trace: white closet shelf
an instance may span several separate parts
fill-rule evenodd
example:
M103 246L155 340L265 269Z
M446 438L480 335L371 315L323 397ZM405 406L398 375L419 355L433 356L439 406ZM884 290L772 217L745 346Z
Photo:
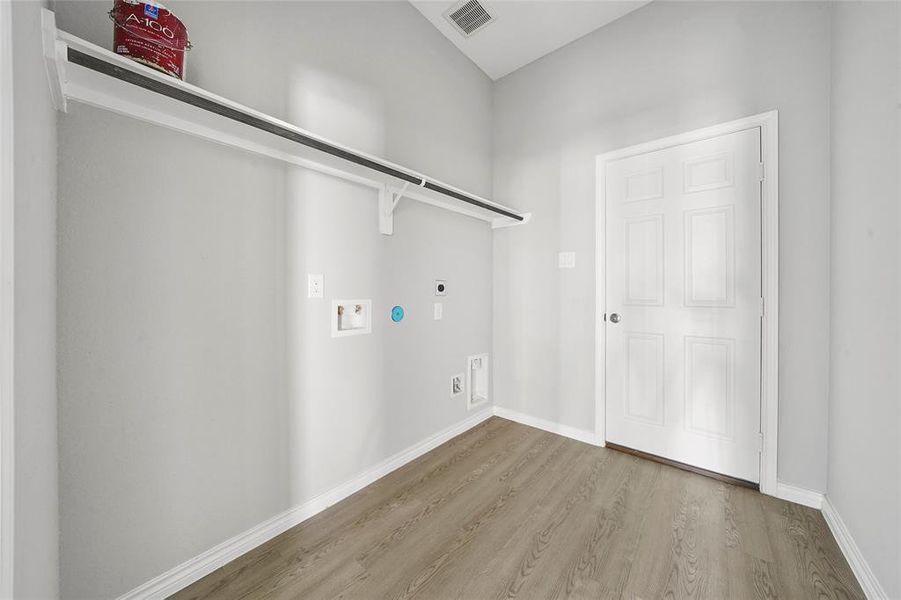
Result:
M54 103L58 110L66 113L68 101L79 102L333 176L378 190L379 201L379 228L382 234L393 234L393 210L401 198L411 199L488 222L494 228L524 224L530 220L531 215L467 192L410 169L332 141L288 123L169 76L57 29L53 12L44 8L42 15L44 57Z

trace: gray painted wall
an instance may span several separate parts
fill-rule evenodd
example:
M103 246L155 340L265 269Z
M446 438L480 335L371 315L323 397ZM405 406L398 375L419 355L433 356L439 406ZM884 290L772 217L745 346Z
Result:
M595 225L595 156L604 152L774 109L780 112L780 242L780 443L777 475L786 482L816 490L826 490L826 453L829 302L828 254L829 250L828 181L829 8L821 3L654 2L500 80L495 86L494 197L535 215L528 227L497 231L494 240L494 299L495 397L502 406L585 430L594 427ZM556 252L576 251L576 269L557 270Z
M375 192L83 106L60 118L59 279L59 372L62 595L68 599L119 595L224 540L363 472L366 468L468 416L463 397L449 398L449 377L464 370L466 355L491 351L491 232L486 223L409 201L399 204L393 238L379 235ZM194 42L188 78L214 91L482 194L490 192L491 82L407 3L227 3L170 3L188 24ZM332 340L329 330L330 298L372 298L375 317L372 335ZM60 27L107 46L110 37L105 4L59 4ZM444 321L432 321L433 279L448 279ZM306 300L306 273L325 274L325 300ZM387 315L393 304L404 304L409 316L398 326Z
M16 598L48 599L58 597L58 523L56 367L56 121L43 64L40 31L40 2L13 2L14 118L15 254L15 489L14 590Z
M848 528L890 598L901 598L901 402L899 319L901 308L899 240L899 172L899 62L899 3L841 3L834 5L832 32L831 160L831 329L828 498Z

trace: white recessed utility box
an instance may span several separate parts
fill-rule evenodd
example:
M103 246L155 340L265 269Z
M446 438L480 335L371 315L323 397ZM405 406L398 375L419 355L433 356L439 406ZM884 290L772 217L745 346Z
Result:
M332 337L339 337L371 333L371 300L333 300L331 313Z
M467 405L469 409L489 401L489 374L488 353L468 357L467 380Z

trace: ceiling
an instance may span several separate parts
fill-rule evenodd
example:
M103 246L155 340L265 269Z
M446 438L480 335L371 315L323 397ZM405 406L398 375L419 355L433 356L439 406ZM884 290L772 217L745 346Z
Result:
M533 61L648 3L649 0L480 0L497 19L467 38L457 31L443 16L447 11L458 4L460 0L410 0L411 4L416 8L440 31L491 78L496 80Z

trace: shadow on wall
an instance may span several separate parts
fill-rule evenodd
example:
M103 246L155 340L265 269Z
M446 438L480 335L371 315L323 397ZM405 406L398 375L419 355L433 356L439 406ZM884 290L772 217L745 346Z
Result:
M391 413L384 389L384 341L377 326L370 335L331 339L331 298L374 299L373 308L380 306L383 261L379 260L382 244L374 224L378 221L374 190L297 167L287 167L286 246L286 358L289 412L288 436L290 505L296 506L348 480L385 453L387 425L380 420ZM386 121L380 95L327 73L306 69L296 71L289 85L289 120L306 129L375 154L383 154ZM307 273L325 274L323 299L307 299Z

